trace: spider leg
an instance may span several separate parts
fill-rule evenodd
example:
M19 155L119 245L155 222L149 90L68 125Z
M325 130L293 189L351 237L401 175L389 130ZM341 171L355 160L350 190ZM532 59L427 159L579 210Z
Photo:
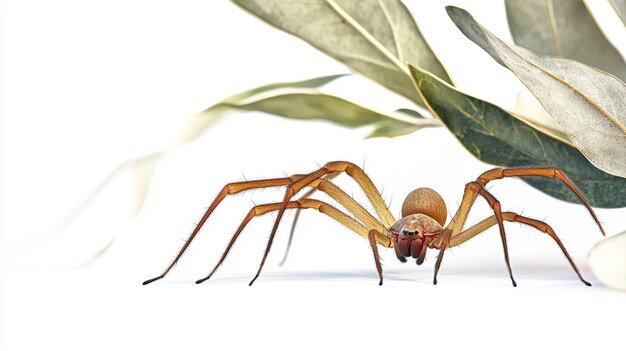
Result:
M382 267L380 261L380 259L378 251L376 238L377 234L383 235L374 229L373 229L369 231L368 236L369 242L372 249L378 274L379 276L379 285L380 287L383 283Z
M292 242L295 231L296 225L302 208L297 208L293 219L289 237L287 245L284 256L278 266L283 266L286 261ZM314 187L301 196L298 200L306 199L313 195L318 189L317 187ZM327 180L331 180L336 177L340 173L331 173L323 178Z
M546 167L544 168L496 168L485 172L477 178L476 182L468 183L460 206L447 228L452 229L453 236L461 232L471 208L478 194L467 189L472 183L478 183L484 187L489 181L510 177L515 177L534 176L554 179L555 178L561 181L573 191L585 206L604 235L606 234L595 213L584 197L581 192L566 176L563 172L556 168L552 167Z
M505 260L510 278L514 287L518 286L517 285L513 277L511 268L510 263L507 243L505 231L504 226L504 222L502 214L500 202L482 186L476 182L477 188L475 191L485 199L488 203L494 212L497 220L501 236L504 252Z
M591 284L584 280L580 272L561 241L551 227L547 223L519 215L513 212L503 212L502 217L505 221L521 223L532 227L549 235L558 245L565 256L580 279L585 285L590 286ZM450 248L461 244L479 234L483 232L497 223L497 219L496 216L491 216L453 237L450 242Z
M199 231L204 224L215 209L221 202L225 198L230 195L249 190L262 188L284 186L291 184L296 179L302 178L302 175L295 175L291 177L287 177L270 179L239 182L230 183L225 185L206 211L205 213L174 259L161 275L143 282L144 285L151 283L164 277L173 267L179 260Z
M356 215L351 209L353 207L362 207L346 194L329 181L340 175L340 171L326 175L321 179L325 180L317 186L311 183L312 188L298 199L305 199L310 197L318 190L325 192L345 206L351 212ZM285 255L279 264L281 266L285 263L291 246L297 222L298 221L301 209L297 208L295 213L291 228L287 246L285 251ZM387 217L392 220L392 224L395 223L395 218L389 212L385 205L385 209L380 209L384 213L388 213L384 217L379 214L379 218L383 219ZM369 189L373 187L371 180L367 188L363 187L363 190ZM384 225L378 220L378 226L383 228L380 230L384 231ZM328 192L334 190L334 194L342 193L339 200L337 196L330 192ZM399 259L403 262L407 262L405 258L399 255ZM363 209L367 216L371 217L367 211ZM365 182L366 182L370 179L366 178ZM329 189L327 188L337 188L335 189Z
M335 200L362 222L370 228L375 228L379 230L379 232L386 232L385 226L365 209L365 208L337 186L328 180L337 177L338 173L332 173L327 176L313 182L309 184L312 188L298 199L305 199L311 196L314 192L318 190L325 193ZM299 215L300 208L298 208L293 222L285 255L283 259L279 265L282 265L286 259L293 237L295 230L295 225Z
M315 209L324 214L336 220L356 233L370 240L374 240L374 247L377 242L382 242L388 246L391 244L390 240L375 230L371 230L356 220L330 205L321 201L309 199L302 199L297 201L291 201L287 203L286 208L293 209ZM240 234L252 218L271 212L280 210L283 206L283 203L266 204L254 206L248 213L231 239L220 259L208 276L197 281L197 284L204 282L214 274L224 261ZM376 249L375 258L378 270L380 264ZM379 275L382 274L379 269Z
M442 244L440 250L440 252L437 258L434 274L433 283L435 286L437 283L437 277L441 264L446 247L448 247L451 236L451 234L450 230L446 229L444 229L442 237Z
M484 186L490 181L510 177L519 177L534 176L546 178L557 179L564 183L568 187L570 188L581 201L590 213L603 235L606 236L605 232L595 213L580 191L562 171L554 167L539 167L535 168L496 168L484 173L478 177L477 182Z
M505 257L511 278L512 280L512 276L508 260L508 251L504 234L501 211L499 203L496 199L483 188L489 181L510 177L515 177L534 176L560 180L562 182L575 193L589 212L600 229L603 235L606 234L595 213L578 188L567 178L563 172L556 168L552 167L540 167L538 168L496 168L488 171L479 176L475 182L471 182L466 185L465 191L459 208L446 228L451 231L451 236L454 237L462 232L469 213L478 195L484 196L494 211L496 219L500 228L505 252ZM441 236L433 243L436 248L440 248L443 243L443 236Z
M287 204L300 190L314 182L325 175L336 172L344 172L353 178L363 189L366 195L372 203L376 211L382 219L385 226L391 226L395 221L375 186L362 169L352 163L344 161L336 161L327 163L319 169L293 182L287 186L281 208L278 211L278 215L273 227L262 259L257 273L250 283L250 286L257 279L261 272L274 239L279 224Z
M483 187L483 185L477 182L471 182L466 185L463 199L459 209L453 220L444 231L435 242L435 246L441 250L445 249L446 245L446 235L453 237L459 234L462 229L470 209L478 195L481 195L488 203L494 212L500 231L503 247L505 259L510 278L514 287L518 286L513 277L509 258L508 249L502 215L500 202ZM437 269L440 264L440 258L443 256L440 254L437 262L435 274L435 282L436 280Z

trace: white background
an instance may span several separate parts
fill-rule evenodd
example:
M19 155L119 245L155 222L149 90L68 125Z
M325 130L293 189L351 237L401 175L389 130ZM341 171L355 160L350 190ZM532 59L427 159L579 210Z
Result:
M176 268L163 280L146 287L140 282L161 272L223 184L233 181L308 172L331 159L362 163L397 215L404 195L417 186L435 187L455 212L465 183L491 167L476 160L442 127L392 139L364 139L368 129L349 130L322 122L297 122L256 113L231 113L197 141L171 152L159 165L143 211L131 221L127 214L132 202L131 174L114 181L90 208L59 235L50 233L119 162L166 145L186 118L229 95L264 84L345 72L345 68L302 42L271 28L226 1L3 1L1 12L1 215L3 272L0 313L0 346L7 350L62 349L66 350L291 348L310 349L346 347L366 349L466 347L521 349L550 346L619 349L626 310L625 295L601 287L586 265L586 253L601 234L582 207L550 198L518 180L502 180L490 188L506 209L551 222L593 288L579 282L557 247L547 236L517 225L507 225L512 265L519 287L510 287L497 231L493 229L446 254L437 286L432 286L433 252L422 267L398 262L391 251L383 251L385 284L379 288L368 242L317 213L303 213L288 264L278 267L286 242L291 215L286 216L260 279L250 288L247 284L257 270L272 222L272 215L252 220L220 272L202 286L192 283L207 274L238 224L253 204L282 199L280 190L258 191L224 201ZM426 38L459 88L510 109L521 87L514 77L468 40L447 20L444 4L466 7L481 23L505 40L511 40L501 1L406 1ZM384 111L412 105L364 79L350 78L327 88ZM604 1L588 1L604 29L622 53L626 51L623 27ZM625 210L596 210L608 233L623 231ZM479 201L469 220L475 222L490 214L487 206ZM337 181L358 199L364 198L352 181L342 178ZM90 259L114 237L114 244L99 260Z

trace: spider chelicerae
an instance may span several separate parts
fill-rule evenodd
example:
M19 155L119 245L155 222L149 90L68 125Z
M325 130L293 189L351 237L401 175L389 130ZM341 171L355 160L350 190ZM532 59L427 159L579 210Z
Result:
M535 228L547 234L556 242L582 282L590 286L584 279L562 243L552 228L544 222L519 215L513 212L502 212L500 203L485 187L488 182L507 177L525 177L530 176L557 179L571 189L587 208L604 236L604 231L596 215L578 188L559 169L552 167L516 168L495 168L483 173L476 180L466 184L463 198L452 220L446 225L447 214L446 205L438 193L428 188L418 188L408 195L402 206L402 218L396 221L372 181L361 168L352 163L344 161L334 161L311 173L279 178L229 183L219 193L172 262L160 276L144 281L144 286L164 277L179 260L210 215L226 196L253 189L286 186L283 202L257 205L250 210L229 242L225 251L209 275L195 282L201 283L210 278L223 262L242 231L251 219L269 212L278 211L260 266L250 285L259 277L273 242L279 224L286 209L297 209L288 245L291 241L300 209L314 209L336 220L354 232L369 240L381 285L383 277L377 245L393 249L400 262L406 262L408 257L415 259L417 264L423 264L428 249L440 250L435 266L433 283L437 285L437 276L446 248L459 245L495 225L499 226L507 268L513 286L517 286L511 271L504 225L505 221L521 223ZM341 173L345 173L354 179L363 190L378 216L377 219L360 204L330 181ZM470 227L463 229L470 210L478 196L484 198L495 214ZM310 198L317 190L327 194L347 210L352 216L327 203ZM292 199L307 186L312 188L296 200Z

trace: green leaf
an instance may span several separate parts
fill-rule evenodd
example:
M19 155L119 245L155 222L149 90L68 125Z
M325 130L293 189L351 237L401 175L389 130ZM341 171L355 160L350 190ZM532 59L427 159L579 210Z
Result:
M324 120L350 128L375 125L376 129L372 136L392 136L401 135L425 127L442 126L436 119L417 119L413 117L395 113L386 114L369 109L336 96L325 94L313 89L291 89L285 92L278 90L270 94L261 95L230 104L222 104L226 106L251 111L258 111L293 119L306 120Z
M401 108L396 110L396 112L397 112L411 116L415 118L425 118L423 115L416 111L411 109L404 108Z
M614 9L621 20L624 24L626 27L626 1L624 0L609 0L609 2Z
M626 264L626 231L622 233L605 238L593 245L589 252L588 259L589 265L596 277L606 286L615 289L626 291Z
M326 54L347 65L350 69L419 104L424 105L412 85L406 65L407 62L432 72L450 83L448 75L422 36L411 14L400 0L319 0L297 1L271 0L233 0L237 5L275 27L300 38Z
M626 178L626 84L614 76L572 60L539 55L520 47L503 42L484 28L465 10L449 6L447 10L450 17L467 37L482 48L499 63L513 72L517 77L535 96L569 136L571 140L594 165L608 173Z
M572 59L608 72L626 82L626 64L618 51L606 38L592 17L582 0L505 0L506 11L510 29L515 43L538 54L547 55L556 55Z
M227 110L229 105L236 104L241 101L256 95L275 90L290 88L317 88L327 84L339 78L346 76L344 73L337 75L333 75L318 77L301 81L274 83L255 88L229 97L221 101L189 119L178 134L172 145L177 145L186 143L198 137L220 116Z
M541 166L553 166L562 170L578 186L592 206L610 208L626 207L626 179L610 175L596 168L575 148L533 128L497 106L462 93L429 73L411 66L410 69L416 86L432 113L437 116L470 153L480 160L490 164L508 167ZM523 177L524 181L550 195L569 202L580 203L579 199L565 186L560 182L543 178Z
M383 137L395 137L400 136L407 135L416 131L422 128L422 127L414 125L403 124L399 124L394 122L389 121L385 121L374 124L374 130L366 138ZM432 125L428 126L440 126L442 125L433 119L429 119L429 122L436 122Z
M430 125L424 125L420 126L414 125L403 125L389 121L385 121L374 124L374 130L366 138L383 137L394 137L407 135ZM437 120L429 118L427 119L417 111L405 108L394 110L397 113L421 120L421 123L426 124L432 124L432 126L441 126L441 123Z

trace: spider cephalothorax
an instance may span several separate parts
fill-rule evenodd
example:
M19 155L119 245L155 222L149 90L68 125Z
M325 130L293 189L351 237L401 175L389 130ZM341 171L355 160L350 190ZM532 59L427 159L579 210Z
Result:
M432 218L422 213L415 213L402 218L389 229L390 234L389 236L395 247L397 256L401 261L405 262L404 257L412 257L417 259L418 264L421 264L425 258L426 250L436 236L441 234L443 229L439 223Z
M418 188L411 192L406 198L402 207L402 218L395 223L389 230L389 237L393 242L398 259L405 263L405 257L414 257L419 265L424 261L427 249L431 244L436 236L440 235L443 230L442 226L445 225L447 214L445 203L439 194L430 188Z
M588 210L604 236L604 231L594 212L576 186L558 169L552 167L528 168L493 169L482 174L474 181L467 184L459 208L450 222L446 225L447 211L443 198L429 187L416 189L408 195L402 207L402 218L396 221L371 180L361 168L349 162L338 161L329 163L309 174L263 180L230 183L224 187L210 206L174 260L161 275L145 281L144 285L164 277L178 261L213 211L226 196L247 190L280 186L286 186L285 196L281 202L253 206L231 239L225 251L211 273L195 283L200 283L210 278L223 262L236 240L249 221L256 216L275 211L278 213L259 268L250 285L258 278L265 262L283 214L286 209L297 209L289 240L288 251L300 209L314 209L336 220L353 231L369 240L374 256L381 286L383 277L377 245L394 249L399 260L406 263L406 257L413 257L419 265L423 262L428 249L435 249L440 251L436 261L433 283L437 284L437 276L446 247L457 246L498 223L503 246L505 260L512 284L516 286L511 270L503 221L516 222L533 227L547 234L556 242L582 282L589 285L583 278L555 232L548 224L510 212L502 212L500 202L484 188L489 181L509 177L520 177L533 176L559 180L572 190ZM364 191L377 214L377 219L350 196L330 181L340 173L345 173L354 179ZM485 199L495 214L469 228L464 228L470 209L479 196ZM318 190L327 194L341 205L350 215L327 203L309 198ZM293 197L305 187L312 188L295 201Z

